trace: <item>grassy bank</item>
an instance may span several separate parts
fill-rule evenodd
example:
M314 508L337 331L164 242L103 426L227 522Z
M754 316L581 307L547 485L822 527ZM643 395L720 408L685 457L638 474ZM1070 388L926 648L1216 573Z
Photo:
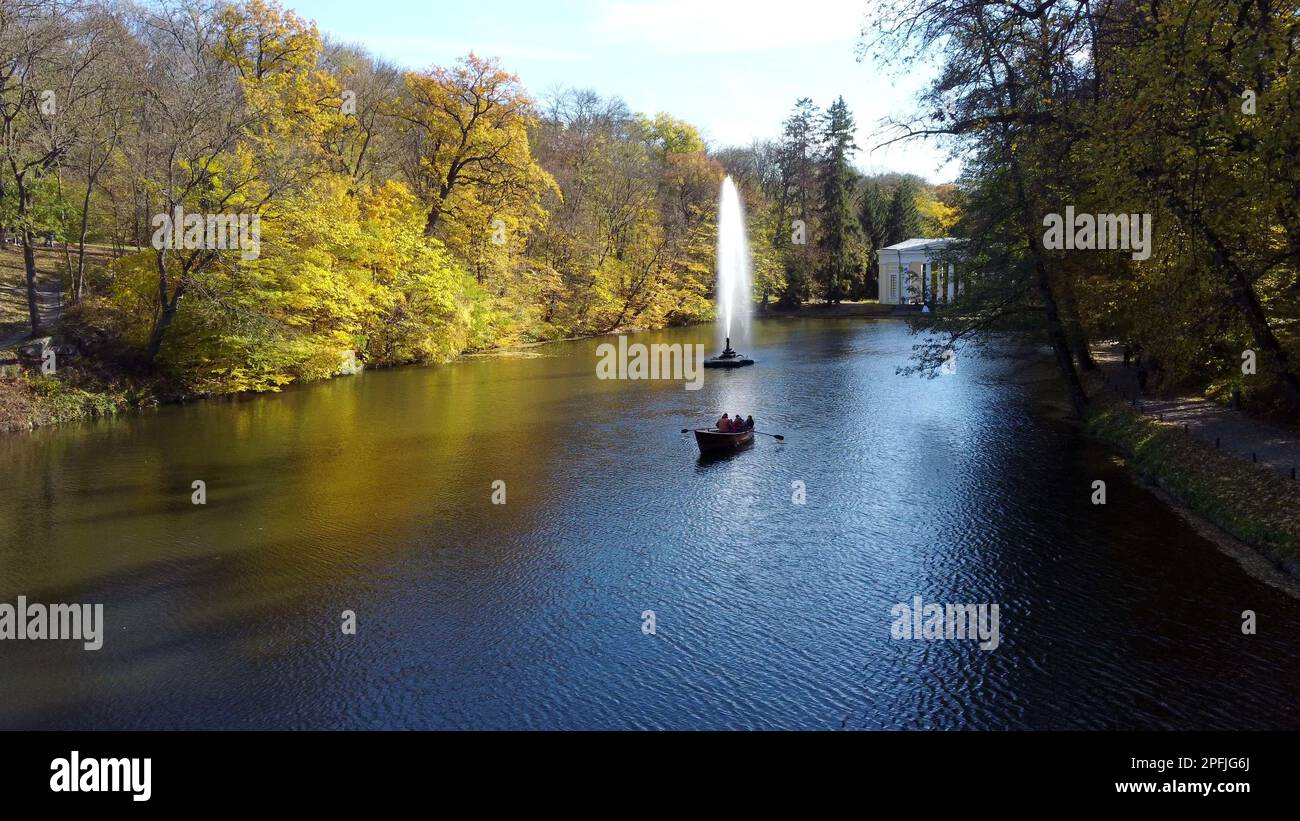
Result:
M834 304L818 303L808 303L793 309L783 309L771 303L765 309L755 305L753 316L758 319L785 317L823 318L828 317L853 317L886 318L894 315L897 306L872 301L844 302Z
M101 418L142 408L211 398L215 395L192 390L183 381L142 367L129 347L120 344L101 331L82 323L80 313L75 306L58 329L49 331L61 352L71 348L73 353L59 353L57 372L43 376L34 364L20 365L17 358L18 344L0 348L0 434ZM590 337L576 336L559 339L466 350L459 357L536 357L531 348ZM430 363L398 362L366 365L367 371ZM635 333L653 329L628 327L618 333ZM258 391L244 391L223 396L248 395ZM338 378L341 373L324 378Z
M126 410L157 405L158 400L149 386L124 380L106 381L72 368L61 369L56 375L46 375L9 366L0 377L0 432L11 432L111 416Z
M1300 576L1300 495L1300 483L1217 450L1175 426L1145 417L1116 402L1095 406L1084 423L1089 434L1121 449L1129 456L1131 465L1143 478L1157 485L1183 506L1235 538L1255 548L1292 576Z

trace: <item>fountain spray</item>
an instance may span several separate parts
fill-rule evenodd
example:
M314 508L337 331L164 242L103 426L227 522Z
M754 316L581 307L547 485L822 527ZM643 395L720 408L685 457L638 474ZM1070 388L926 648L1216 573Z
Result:
M747 336L751 305L751 265L741 197L732 178L728 175L722 183L717 223L716 282L715 290L721 327L724 334L724 350L719 356L705 361L706 367L734 367L753 364L753 360L744 358L731 348L732 330Z

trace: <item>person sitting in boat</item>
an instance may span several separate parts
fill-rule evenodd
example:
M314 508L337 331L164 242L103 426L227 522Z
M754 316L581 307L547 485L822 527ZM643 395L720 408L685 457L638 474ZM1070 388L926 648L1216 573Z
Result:
M752 415L748 415L744 423L744 430L753 430L755 424Z
M731 432L732 430L731 423L728 415L724 413L721 418L717 421L716 426L717 430L721 432Z

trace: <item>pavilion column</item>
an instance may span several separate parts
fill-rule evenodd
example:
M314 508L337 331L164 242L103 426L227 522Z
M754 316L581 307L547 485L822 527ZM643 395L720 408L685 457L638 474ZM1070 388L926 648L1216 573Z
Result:
M952 263L947 264L947 273L946 277L947 281L947 302L951 303L954 301L955 291L955 276L954 267Z

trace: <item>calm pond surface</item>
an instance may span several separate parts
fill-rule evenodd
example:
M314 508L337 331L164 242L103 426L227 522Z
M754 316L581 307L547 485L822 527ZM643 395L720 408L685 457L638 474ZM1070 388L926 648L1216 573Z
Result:
M1042 409L1053 383L1022 362L961 359L956 374L929 380L894 375L915 340L895 321L805 320L759 321L743 348L759 365L734 372L710 371L696 393L677 383L596 380L596 340L541 346L528 358L476 358L444 366L374 372L246 401L196 403L102 423L0 438L0 600L103 602L104 648L87 653L79 642L0 641L0 728L1300 728L1300 602L1252 578L1130 478L1112 455ZM985 653L972 642L891 640L891 607L918 594L928 603L999 603L1001 647ZM729 458L704 462L681 428L707 422L723 411L755 414L760 429L786 434ZM704 342L713 354L712 328L638 335L634 341ZM1241 611L1258 613L1258 635L1241 634ZM1093 479L1107 481L1107 505L1091 504ZM191 505L192 481L207 482L207 505ZM341 632L342 610L356 611L357 635ZM492 505L492 482L506 482L507 504ZM794 481L806 484L806 505L791 502ZM655 611L655 635L642 633L644 610Z

